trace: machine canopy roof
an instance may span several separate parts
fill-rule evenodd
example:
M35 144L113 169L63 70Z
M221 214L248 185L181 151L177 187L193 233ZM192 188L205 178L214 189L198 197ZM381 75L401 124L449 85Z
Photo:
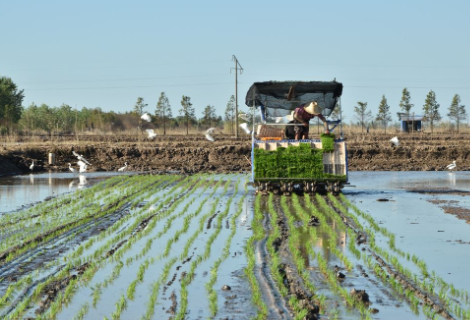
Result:
M267 113L274 116L282 116L288 114L300 105L307 102L316 101L323 108L322 115L329 116L334 109L342 93L343 84L335 81L328 82L316 81L269 81L267 82L257 82L252 85L247 93L245 103L249 107L261 107L265 108Z

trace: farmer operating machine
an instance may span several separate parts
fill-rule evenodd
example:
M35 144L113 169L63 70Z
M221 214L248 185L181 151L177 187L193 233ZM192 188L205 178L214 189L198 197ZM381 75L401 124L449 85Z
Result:
M302 140L294 140L286 138L286 130L288 126L295 126L292 122L292 112L302 104L315 101L321 106L323 116L327 119L338 105L343 86L337 81L328 82L312 81L308 82L294 81L270 81L268 82L256 82L249 89L246 96L246 105L252 110L251 114L247 119L252 129L252 152L251 156L252 170L252 181L260 192L271 192L287 194L297 191L309 193L319 193L330 192L337 195L348 182L347 151L342 132L336 135L333 130L338 126L342 129L341 120L326 120L330 134L323 133L323 129L318 128L315 134L310 130L310 139Z

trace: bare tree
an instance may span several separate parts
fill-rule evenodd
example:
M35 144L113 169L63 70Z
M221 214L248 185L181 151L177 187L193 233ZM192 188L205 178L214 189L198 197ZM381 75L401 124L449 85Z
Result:
M359 122L361 126L361 133L363 133L363 131L364 127L367 123L372 117L371 111L367 109L367 102L359 102L361 101L357 102L358 106L355 106L354 109L355 117Z

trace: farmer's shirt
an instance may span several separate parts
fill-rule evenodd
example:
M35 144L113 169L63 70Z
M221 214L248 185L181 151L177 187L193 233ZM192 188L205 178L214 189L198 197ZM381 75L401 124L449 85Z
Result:
M301 105L301 106L295 109L295 114L300 118L306 122L308 123L310 120L311 119L315 117L315 115L313 115L307 112L303 107L303 105Z

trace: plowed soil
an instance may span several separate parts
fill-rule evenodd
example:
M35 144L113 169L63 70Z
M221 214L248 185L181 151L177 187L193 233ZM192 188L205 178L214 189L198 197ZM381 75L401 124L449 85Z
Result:
M25 140L18 143L0 145L0 175L17 174L29 172L30 161L35 160L35 171L67 171L69 162L76 166L77 159L72 154L72 149L84 156L92 164L87 171L115 171L127 161L130 171L151 171L193 173L202 172L229 173L250 171L251 140L245 136L237 139L226 136L218 136L215 142L207 141L202 134L188 136L169 136L159 137L155 140L129 141L109 141L109 136L87 136L86 139L55 142L46 141L31 143ZM438 136L410 135L399 136L400 146L394 146L389 142L391 135L346 136L348 155L348 170L353 171L438 171L445 170L446 165L455 160L457 161L457 171L468 171L470 167L466 162L470 155L470 148L467 135L442 135ZM48 164L48 153L55 153L55 164Z

